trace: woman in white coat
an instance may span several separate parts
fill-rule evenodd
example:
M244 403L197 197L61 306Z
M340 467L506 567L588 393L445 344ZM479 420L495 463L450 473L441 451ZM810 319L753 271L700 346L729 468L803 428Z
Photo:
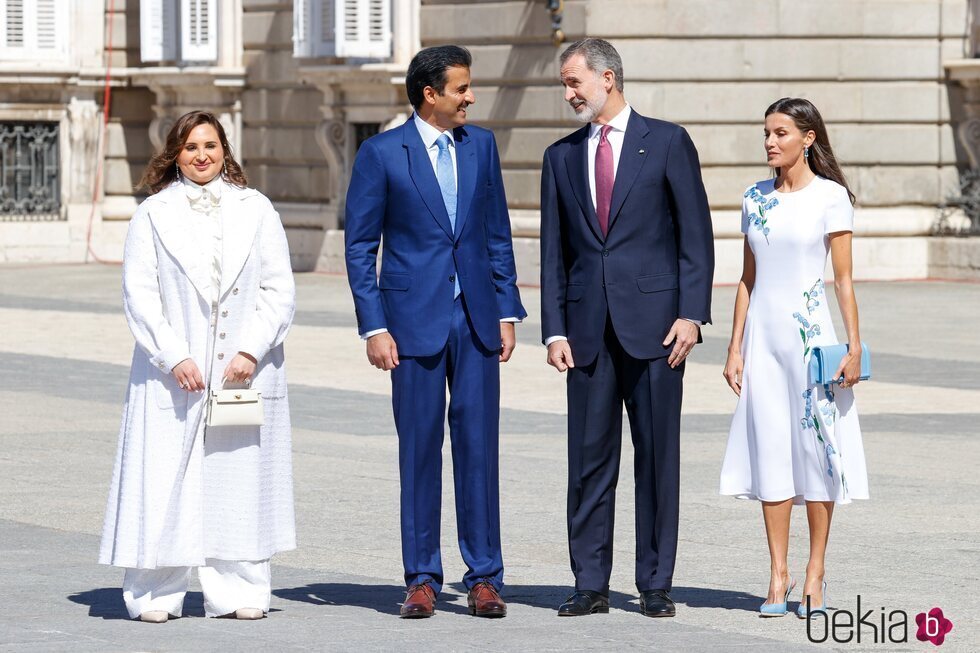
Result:
M232 155L223 127L212 113L197 111L182 116L169 132L164 150L152 159L141 182L151 193L132 217L124 252L123 293L125 313L136 343L103 532L99 562L126 568L123 584L124 598L130 617L157 623L180 615L191 569L197 566L207 615L253 619L263 617L270 605L270 557L277 552L295 548L290 429L282 346L294 314L294 285L285 235L279 217L266 196L246 186L246 177ZM208 389L248 386L260 392L265 418L262 426L205 426Z

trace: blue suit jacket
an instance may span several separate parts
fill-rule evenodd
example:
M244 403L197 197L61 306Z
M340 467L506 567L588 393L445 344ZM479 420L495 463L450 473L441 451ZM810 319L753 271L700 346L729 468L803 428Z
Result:
M458 278L472 326L485 349L500 350L500 318L526 317L517 288L509 217L495 140L492 132L471 125L454 129L458 181L456 231L452 229L435 173L418 130L411 118L401 126L368 139L358 150L346 199L345 228L346 260L360 334L386 327L397 344L400 356L431 356L442 350L448 339L454 300L454 273ZM384 239L381 275L376 277L376 257L382 235Z
M562 334L568 338L576 366L591 364L600 349L608 314L624 350L636 359L656 359L671 352L661 344L678 316L709 323L714 257L712 227L696 149L686 131L678 125L641 116L633 110L627 126L612 195L608 235L603 239L591 197L588 175L588 125L548 147L543 162L541 194L541 293L543 338Z

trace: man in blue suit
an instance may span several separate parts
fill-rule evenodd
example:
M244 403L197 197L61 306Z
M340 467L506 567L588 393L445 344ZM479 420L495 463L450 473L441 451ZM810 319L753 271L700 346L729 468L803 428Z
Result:
M543 161L541 207L541 291L543 336L550 364L568 375L568 529L571 566L576 582L575 593L558 609L561 617L607 612L612 558L613 525L622 436L622 411L625 403L633 441L636 515L636 581L642 614L654 617L676 614L670 596L677 541L679 485L679 437L684 361L700 337L699 325L709 323L713 262L712 228L697 153L687 132L677 125L640 116L624 101L622 59L608 42L589 37L568 47L560 57L565 98L581 121L589 124L547 148Z
M393 412L399 440L402 554L408 591L400 616L409 618L430 617L443 582L440 548L441 477L447 383L450 395L448 414L452 447L459 546L468 570L464 576L470 613L485 617L505 617L506 605L500 597L503 569L500 541L498 489L499 363L508 361L515 345L515 324L526 316L517 287L509 218L495 139L490 131L466 125L466 107L476 102L470 84L470 53L457 45L424 49L413 58L406 75L407 94L416 112L404 125L367 139L357 153L346 201L345 239L347 268L361 337L366 339L368 361L380 369L391 371ZM376 258L382 236L384 241L380 276L376 276Z

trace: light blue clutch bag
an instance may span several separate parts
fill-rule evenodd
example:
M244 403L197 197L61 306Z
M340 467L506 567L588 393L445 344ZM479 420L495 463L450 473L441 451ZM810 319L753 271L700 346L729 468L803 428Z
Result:
M808 371L810 385L829 385L839 383L843 378L830 378L840 366L843 357L847 354L849 345L845 344L840 344L813 348ZM866 344L862 342L861 365L861 371L859 380L863 381L871 379L871 364L870 351Z

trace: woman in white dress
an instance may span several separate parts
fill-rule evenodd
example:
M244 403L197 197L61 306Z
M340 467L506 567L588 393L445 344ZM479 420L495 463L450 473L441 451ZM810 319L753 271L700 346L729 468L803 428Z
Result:
M743 271L737 290L732 333L724 377L739 399L732 422L721 477L721 494L761 501L771 560L771 576L767 598L759 612L765 616L780 616L787 613L787 602L795 583L788 570L789 529L792 505L805 503L810 533L810 552L798 616L807 617L807 597L811 612L825 609L825 554L834 506L869 497L862 440L853 393L861 372L858 312L852 281L853 196L834 156L823 120L815 107L806 99L784 98L771 105L765 113L765 150L775 178L755 183L744 194L741 230L745 235ZM828 388L808 385L807 367L813 347L838 344L825 295L824 274L828 252L833 264L835 289L850 349L834 377L844 381Z
M294 313L294 286L284 229L268 198L246 186L246 178L232 153L220 122L211 113L196 111L180 117L169 132L164 149L151 159L141 183L151 193L132 217L124 250L123 295L125 313L136 343L103 532L99 562L126 568L123 584L124 601L131 617L158 623L181 614L191 569L197 567L207 615L256 619L268 612L271 594L269 557L295 547L290 435L283 344ZM243 387L249 383L262 394L263 426L204 426L208 389Z

